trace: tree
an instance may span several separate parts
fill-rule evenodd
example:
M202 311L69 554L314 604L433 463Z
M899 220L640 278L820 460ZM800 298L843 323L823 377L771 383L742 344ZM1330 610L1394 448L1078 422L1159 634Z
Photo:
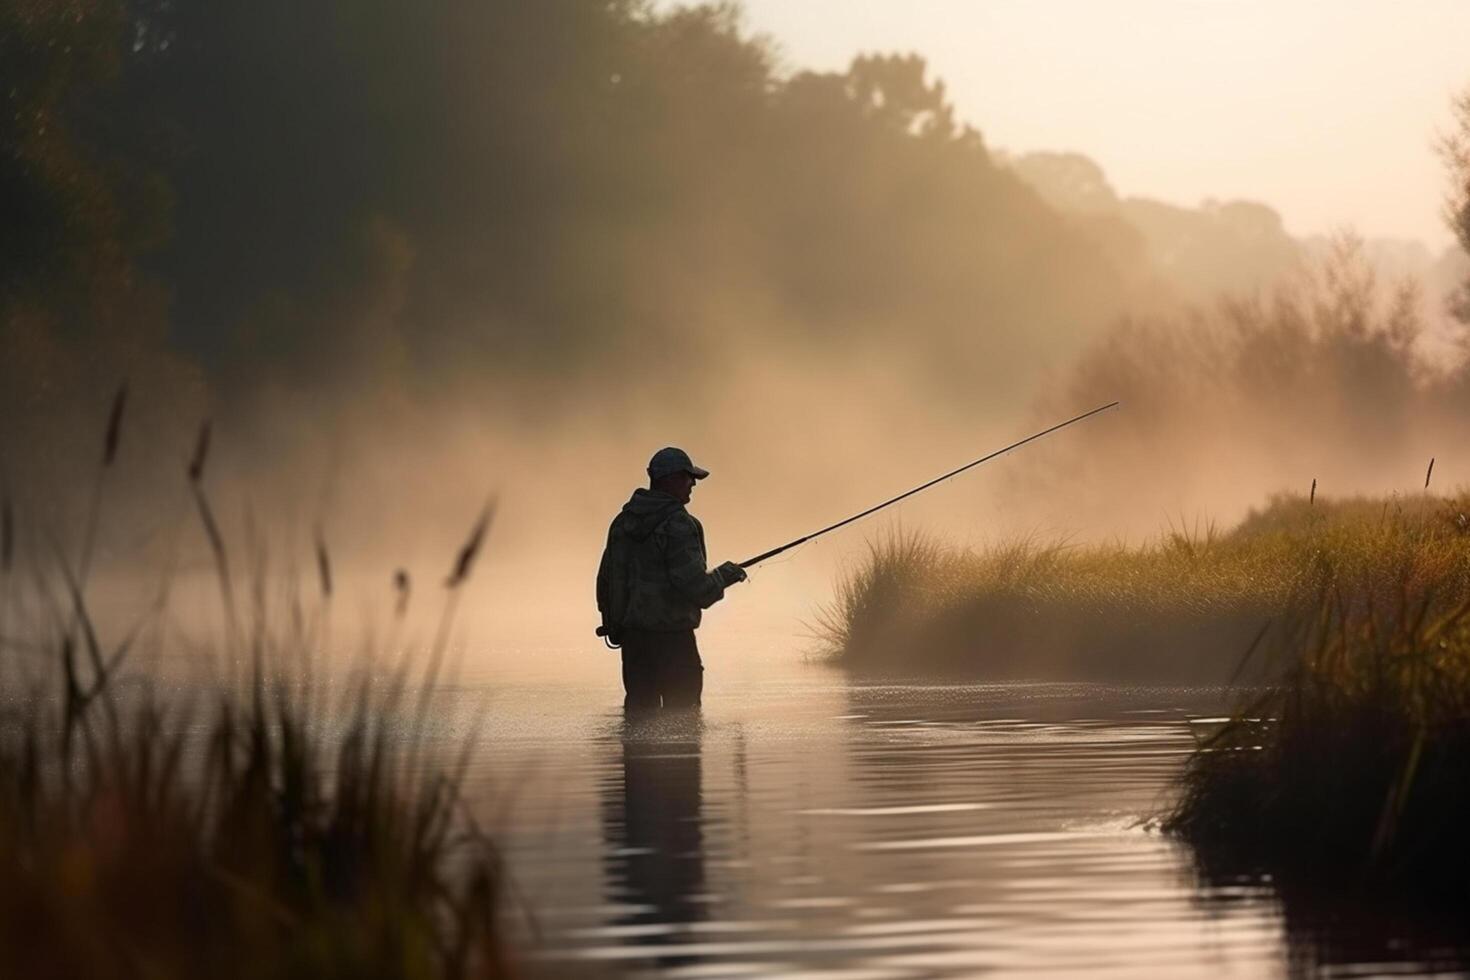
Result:
M0 237L0 289L22 291L50 312L40 335L52 340L64 319L86 334L143 339L202 366L222 421L253 416L252 395L281 388L338 392L349 405L366 390L448 388L445 379L570 377L577 369L629 367L657 348L689 376L713 365L709 343L749 343L764 328L791 342L839 336L876 343L896 331L971 394L978 373L1009 382L1077 343L1077 335L1119 308L1135 257L1060 215L992 160L978 133L957 119L944 88L917 55L862 55L841 73L781 75L770 42L745 32L731 2L670 9L636 0L29 0L0 6L0 96L29 130L9 135L0 168L1 201L22 233ZM747 316L742 303L757 296L777 315Z
M1450 185L1445 201L1445 219L1465 253L1470 256L1470 87L1453 100L1453 128L1440 142L1439 149L1447 171ZM1470 278L1450 296L1451 311L1459 321L1470 327Z
M955 122L953 108L946 100L945 86L941 80L927 81L927 64L918 54L903 55L862 55L852 61L846 78L846 93L864 115L890 131L940 140L951 140L960 132Z
M1102 169L1095 161L1081 154L1069 152L1031 152L1008 161L1011 167L1046 200L1059 210L1092 213L1110 213L1120 209L1121 202Z

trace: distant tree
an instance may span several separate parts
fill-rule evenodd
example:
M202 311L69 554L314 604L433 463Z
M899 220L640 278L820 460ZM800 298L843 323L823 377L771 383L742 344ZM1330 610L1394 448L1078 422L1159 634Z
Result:
M1439 149L1446 168L1450 186L1445 200L1445 219L1466 255L1470 257L1470 87L1452 101L1453 119L1452 129L1440 142ZM1453 316L1470 327L1470 278L1451 295L1450 304Z
M1006 161L1009 165L1050 203L1062 210L1089 212L1114 212L1121 204L1117 194L1110 184L1101 166L1084 154L1065 152L1032 152Z
M149 273L144 264L168 237L172 196L148 143L157 134L129 96L126 84L130 59L143 53L143 40L122 0L31 0L0 4L0 286L0 467L33 474L60 460L93 459L72 444L123 378L162 394L152 404L163 414L187 414L202 390L196 373L166 349L169 295L166 283Z
M1081 526L1116 519L1120 500L1148 525L1183 500L1207 513L1225 514L1287 486L1304 493L1314 477L1325 487L1388 491L1410 485L1437 446L1461 444L1469 433L1470 369L1430 370L1418 342L1427 328L1411 283L1382 283L1357 236L1334 235L1323 255L1271 290L1145 316L1123 318L1042 389L1047 414L1117 398L1130 408L1126 418L1091 435L1089 444L1036 463L1016 485L1018 507L1042 487L1070 483L1097 488L1091 499L1104 504L1081 503L1076 518Z
M126 175L122 163L98 146L105 131L99 123L120 72L124 13L120 3L100 0L87 3L40 2L0 4L0 94L5 108L0 136L0 202L4 206L5 234L0 237L0 295L9 303L43 304L75 325L95 311L90 298L130 277L132 259L148 237L138 221L130 221L119 186Z
M842 72L781 74L770 43L743 30L735 3L666 8L640 0L32 0L0 5L0 96L10 112L0 176L7 226L0 240L0 291L14 312L25 297L37 350L71 330L196 360L226 412L250 418L256 393L288 389L347 404L367 390L440 388L443 375L529 377L640 364L655 350L685 377L713 362L708 344L811 340L903 338L916 360L955 378L956 396L998 398L1123 307L1137 255L1055 210L992 160L978 132L958 120L944 86L917 55L864 54ZM741 317L751 297L780 315ZM77 360L57 347L54 366ZM24 380L50 370L14 369Z
M860 110L864 116L890 131L939 140L953 139L960 130L955 121L953 106L946 101L945 86L941 80L928 81L926 61L916 54L902 55L865 55L855 58L850 65L844 85L846 95Z
M1034 152L1007 159L1005 163L1058 210L1085 218L1095 237L1112 255L1136 257L1153 268L1159 283L1185 300L1202 301L1221 293L1237 293L1268 288L1300 259L1300 251L1273 208L1249 201L1205 202L1193 209L1141 197L1119 198L1098 163L1078 153Z

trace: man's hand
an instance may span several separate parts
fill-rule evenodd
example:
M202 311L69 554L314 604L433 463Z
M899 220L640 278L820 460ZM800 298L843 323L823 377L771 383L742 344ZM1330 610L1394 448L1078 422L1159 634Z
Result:
M727 561L714 570L727 588L747 579L746 571L736 563Z

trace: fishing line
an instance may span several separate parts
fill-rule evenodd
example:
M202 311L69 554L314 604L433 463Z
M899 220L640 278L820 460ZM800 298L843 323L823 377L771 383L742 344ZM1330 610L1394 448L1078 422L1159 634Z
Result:
M892 498L824 528L739 563L741 568L748 568L772 558L784 552L862 519L911 496L1035 440L1117 406L1121 403L1114 401L1049 427L926 482Z
M862 519L938 484L950 480L966 471L1061 429L1118 406L1120 402L1114 401L1049 427L926 482L892 498L819 530L739 563L740 568L747 569ZM599 626L596 631L610 649L618 649L605 626Z

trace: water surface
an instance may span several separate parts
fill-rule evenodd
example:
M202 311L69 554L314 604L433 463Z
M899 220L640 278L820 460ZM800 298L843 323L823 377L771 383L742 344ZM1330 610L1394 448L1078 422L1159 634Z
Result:
M629 972L668 977L814 976L860 978L1022 975L1033 977L1199 977L1432 972L1447 969L1445 958L1384 935L1338 963L1334 943L1292 937L1270 882L1249 877L1201 887L1188 849L1147 826L1170 800L1171 782L1194 743L1193 730L1227 704L1223 692L1056 684L946 685L860 683L821 666L792 663L777 669L711 673L703 712L625 723L613 684L528 681L491 686L487 726L472 789L504 849L520 897L537 930L539 957L557 973Z

